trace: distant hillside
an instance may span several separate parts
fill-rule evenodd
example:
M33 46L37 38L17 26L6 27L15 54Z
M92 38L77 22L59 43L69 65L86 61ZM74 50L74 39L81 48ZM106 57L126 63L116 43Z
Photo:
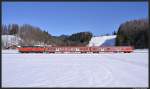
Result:
M112 35L110 36L104 36L92 37L90 41L89 42L88 46L114 46L115 44L116 35Z
M114 46L115 45L115 41L116 35L112 35L110 36L106 36L92 37L90 41L89 42L88 46ZM18 45L19 46L21 42L22 41L24 41L22 39L16 36L12 35L2 35L2 41L3 47L7 47L13 45ZM61 39L64 37L65 40L65 37L68 38L68 35L67 37L65 36L60 36L61 38L60 37L59 40L57 39L59 38L55 38L57 37L53 38L56 39L59 41L59 42L60 44L62 40Z
M18 44L22 46L24 45L28 46L37 45L44 45L61 46L86 46L89 42L91 38L94 35L90 32L80 32L74 33L70 35L53 36L46 31L41 29L41 28L33 26L28 24L24 24L20 26L16 24L11 24L7 25L2 25L2 35L12 35L12 36L16 35L24 41L22 41ZM6 46L5 43L6 42L3 42L4 46ZM8 37L7 39L9 39ZM9 40L8 42L10 42Z
M31 26L33 25L25 24L21 25L21 26L17 24L10 24L8 25L2 25L2 35L12 35L12 36L16 35L23 40L20 44L21 45L34 45L45 44L49 43L49 40L51 36L51 35L47 33L49 32L44 31L37 27Z
M138 20L128 21L120 25L120 26L117 33L114 33L117 35L113 35L94 37L92 33L90 32L80 32L74 33L70 35L66 35L54 36L49 33L41 28L32 26L33 25L25 24L20 26L16 24L2 25L2 47L7 47L7 46L15 44L16 45L30 45L28 46L37 45L43 45L62 46L133 46L136 48L148 48L148 33L149 27L148 20L146 19L140 19L142 20ZM16 37L17 36L19 37Z

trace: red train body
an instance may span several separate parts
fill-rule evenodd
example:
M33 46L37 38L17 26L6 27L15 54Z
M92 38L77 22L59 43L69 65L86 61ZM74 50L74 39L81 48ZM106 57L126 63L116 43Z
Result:
M44 47L34 46L21 46L23 47L19 47L18 50L19 52L24 53L33 53L31 52L36 53L42 53L46 50L45 49Z
M92 53L90 52L94 53L107 52L121 52L128 53L133 52L133 47L129 46L121 46L107 47L47 47L33 46L22 46L24 47L19 47L18 50L19 52L24 53L33 53L31 52L36 53L44 53L42 52L51 53L56 53L58 52L63 53L67 52L72 53L80 52L78 53Z

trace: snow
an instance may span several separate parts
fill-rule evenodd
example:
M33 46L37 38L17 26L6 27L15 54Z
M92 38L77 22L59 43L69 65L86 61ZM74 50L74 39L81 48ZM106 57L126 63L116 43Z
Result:
M146 49L145 48L144 52L141 50L136 50L132 53L110 53L90 54L92 53L86 54L56 54L36 53L19 53L15 50L2 50L2 87L148 87L148 50Z
M19 53L18 50L13 49L10 49L6 50L2 50L2 54L10 54L15 53Z
M144 52L148 52L148 50L146 49L135 49L134 52L140 52L138 53Z
M110 36L102 36L92 37L89 43L89 46L114 46L115 45L115 41L116 35L112 35Z
M18 45L19 41L21 41L21 38L18 37L13 35L2 35L2 41L6 47L7 44L12 45Z

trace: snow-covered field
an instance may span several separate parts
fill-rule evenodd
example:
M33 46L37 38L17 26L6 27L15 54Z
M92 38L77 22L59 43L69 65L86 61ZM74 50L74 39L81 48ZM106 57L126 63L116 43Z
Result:
M111 53L91 54L48 54L36 53L38 54L32 53L25 53L23 54L19 53L15 50L2 50L2 87L148 87L148 50L135 50L135 52L131 53Z

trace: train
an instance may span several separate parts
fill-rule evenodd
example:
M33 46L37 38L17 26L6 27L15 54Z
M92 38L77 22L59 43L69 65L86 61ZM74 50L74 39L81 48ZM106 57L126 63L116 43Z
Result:
M57 46L55 47L39 46L22 46L17 48L20 53L94 53L109 52L119 53L121 52L125 53L129 53L133 52L134 48L131 46L112 46L100 47L102 46L94 47L80 47L76 46L70 47Z

